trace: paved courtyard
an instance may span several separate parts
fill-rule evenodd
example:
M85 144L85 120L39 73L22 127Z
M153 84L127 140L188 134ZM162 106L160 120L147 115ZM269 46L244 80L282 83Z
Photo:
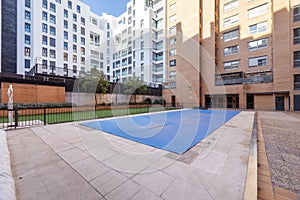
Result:
M249 152L254 116L254 112L242 112L225 124L183 155L176 154L157 149L84 127L76 123L70 123L8 131L7 136L12 162L12 169L16 186L17 199L27 200L40 199L90 199L94 200L107 199L115 200L134 199L168 200L181 199L243 199L247 174Z

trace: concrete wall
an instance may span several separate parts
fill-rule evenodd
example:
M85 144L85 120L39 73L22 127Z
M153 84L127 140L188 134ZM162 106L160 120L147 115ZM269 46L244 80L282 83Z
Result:
M8 148L6 137L6 132L2 130L0 130L0 179L0 199L3 200L15 200L16 198L15 189L15 185L14 180L11 169L10 154Z
M65 102L68 103L74 103L78 105L94 105L95 103L95 94L93 93L73 93L67 92L65 98ZM99 104L106 103L106 104L110 103L114 104L119 103L123 103L134 102L135 100L134 96L119 94L97 94L96 96L97 100L97 104ZM154 99L159 99L162 97L155 96L141 95L137 95L136 98L136 102L142 102L147 98L151 98L153 103Z

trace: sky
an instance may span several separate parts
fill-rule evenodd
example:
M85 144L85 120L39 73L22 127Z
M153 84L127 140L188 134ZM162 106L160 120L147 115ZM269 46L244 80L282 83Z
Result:
M105 13L110 14L116 16L118 16L127 10L126 9L127 2L129 2L129 0L82 0L82 2L83 2L90 6L90 7L92 11L93 12L99 15L103 15L101 14L105 12Z

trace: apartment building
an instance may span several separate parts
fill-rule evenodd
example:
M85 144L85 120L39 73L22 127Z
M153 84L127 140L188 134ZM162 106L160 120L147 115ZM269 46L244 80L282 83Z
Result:
M183 0L170 0L166 2L166 28L167 34L166 41L167 45L166 78L164 84L164 97L168 103L174 106L180 104L184 106L198 106L200 99L200 52L199 39L201 36L201 31L199 27L200 21L201 20L199 11L200 9L200 1L196 0L190 0L188 3Z
M165 61L165 44L164 40L165 16L165 0L133 0L128 2L126 11L119 16L108 15L105 13L101 16L91 12L90 7L79 0L11 0L3 0L2 19L4 29L1 30L2 36L1 71L20 74L32 73L32 72L59 76L78 77L81 71L90 71L91 67L104 71L110 81L125 81L128 77L135 76L140 77L143 81L151 83L158 83L164 81Z
M190 29L200 30L198 34L199 38L200 54L199 58L200 66L199 74L201 75L198 81L200 90L198 103L200 106L224 108L256 109L263 110L300 110L299 84L300 80L299 69L300 47L299 43L300 29L299 15L300 7L299 2L295 0L288 1L276 0L251 0L247 1L235 0L217 0L208 2L202 1L198 8L198 4L187 4L185 8L184 6L177 7L176 13L185 12L182 10L188 10L197 8L199 10L190 13L197 13L194 17L194 21L188 21L185 16L181 17L177 14L176 27L185 25L190 27L180 31L183 35ZM176 93L176 90L181 90L178 85L181 83L176 76L176 86L173 90L167 89L165 91L171 92L172 96L168 95L164 92L167 102L172 103L178 99L181 104L188 102L187 94ZM177 73L190 65L180 64L176 63L176 67L172 68L168 66L169 71L174 69ZM173 11L167 9L167 18L173 16ZM192 78L198 78L197 73L192 76L185 76ZM171 4L177 3L181 1L174 0L169 2ZM198 54L198 52L193 51L192 54ZM193 89L193 93L198 94ZM186 47L185 51L190 50Z
M164 0L153 1L149 0L144 1L140 0L132 0L127 5L127 10L121 15L113 20L114 22L111 28L109 40L107 42L110 46L110 61L108 62L112 69L112 77L111 79L114 83L119 81L123 82L129 77L133 76L140 77L144 82L155 83L163 82L164 78L165 64L165 17Z

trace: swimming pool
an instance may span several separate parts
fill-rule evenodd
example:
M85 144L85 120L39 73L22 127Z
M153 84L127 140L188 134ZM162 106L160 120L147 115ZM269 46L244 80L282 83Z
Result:
M240 111L214 110L206 110L190 109L188 110L181 110L146 114L135 116L128 116L83 123L81 125L85 126L111 134L127 139L147 145L175 153L182 154L202 140L208 135L238 114Z

